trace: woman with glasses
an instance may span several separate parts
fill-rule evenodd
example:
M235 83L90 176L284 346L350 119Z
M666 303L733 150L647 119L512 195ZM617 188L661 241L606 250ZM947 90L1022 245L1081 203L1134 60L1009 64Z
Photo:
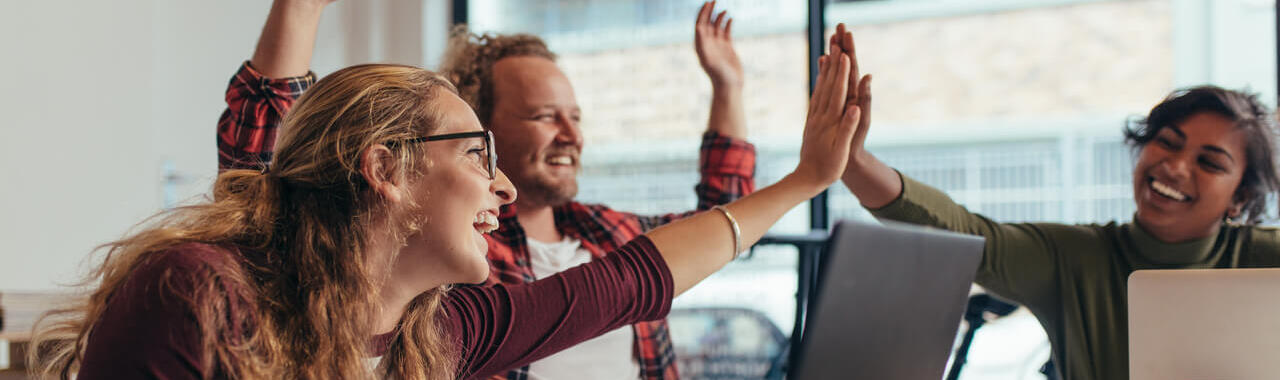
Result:
M658 228L602 259L526 285L449 289L449 284L482 282L488 274L484 234L496 228L497 209L518 195L494 163L493 139L447 81L427 70L399 65L360 65L340 70L317 82L283 119L272 165L264 170L227 170L217 178L212 201L169 211L127 238L106 245L107 259L89 278L96 287L84 303L57 313L38 333L32 356L40 376L80 378L299 378L348 379L376 377L426 379L481 378L526 363L624 325L665 316L672 299L724 265L760 237L783 213L827 188L842 173L859 111L845 100L851 59L844 53L824 56L803 134L799 165L779 182L731 204Z

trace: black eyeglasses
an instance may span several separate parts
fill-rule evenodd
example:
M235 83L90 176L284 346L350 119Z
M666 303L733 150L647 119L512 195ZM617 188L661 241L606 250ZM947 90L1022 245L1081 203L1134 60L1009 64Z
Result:
M488 161L486 167L490 180L496 179L497 169L497 155L494 149L494 135L489 131L478 131L474 132L468 132L445 134L413 138L399 141L399 143L409 144L430 141L483 137L485 145L482 153L480 152L482 160Z

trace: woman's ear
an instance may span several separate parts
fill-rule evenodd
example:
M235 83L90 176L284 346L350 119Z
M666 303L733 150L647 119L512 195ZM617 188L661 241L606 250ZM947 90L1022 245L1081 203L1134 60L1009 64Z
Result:
M403 194L402 183L403 176L398 175L399 167L396 162L395 155L385 145L375 144L365 149L360 155L359 172L369 186L371 190L390 203L400 203Z
M1227 210L1226 217L1229 220L1233 220L1237 218L1242 214L1243 210L1244 202L1237 201Z

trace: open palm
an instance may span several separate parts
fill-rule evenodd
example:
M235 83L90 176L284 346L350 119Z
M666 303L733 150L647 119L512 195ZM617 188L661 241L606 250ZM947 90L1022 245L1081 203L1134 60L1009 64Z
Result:
M732 19L726 17L726 11L722 11L712 19L715 1L702 4L695 25L695 47L701 66L708 75L714 85L741 85L743 81L743 69L732 43L731 32Z

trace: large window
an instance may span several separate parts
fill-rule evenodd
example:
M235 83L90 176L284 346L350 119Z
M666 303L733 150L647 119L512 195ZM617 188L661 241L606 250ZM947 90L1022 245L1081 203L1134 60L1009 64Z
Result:
M1123 143L1120 130L1175 88L1205 83L1260 92L1268 105L1276 102L1275 2L1256 0L878 0L827 3L825 21L828 35L839 21L853 29L863 70L876 76L873 129L867 146L881 159L915 179L940 188L966 207L1003 222L1042 221L1070 223L1126 222L1132 216L1131 151ZM701 0L472 0L468 2L471 26L478 31L533 33L544 37L559 55L583 108L585 144L579 199L639 213L673 212L693 208L698 136L705 128L711 89L692 48L692 21ZM807 13L805 3L792 0L725 0L718 3L734 17L735 44L746 69L746 107L751 140L758 148L757 186L773 183L795 165L808 90ZM745 315L761 317L786 336L794 321L798 252L772 246L734 264L676 301L672 330L687 378L737 372L698 365L697 359L718 355L701 347L727 337L743 337L714 348L743 356L772 354L771 335ZM972 350L962 379L1037 378L1049 351L1039 326L1028 312L1022 311L984 327ZM836 185L824 205L831 219L871 219L844 187ZM807 206L791 212L772 233L804 233L811 228Z
M942 190L967 208L1002 222L1108 223L1129 221L1134 211L1131 174L1133 153L1124 143L1121 132L1127 121L1143 115L1174 88L1206 83L1261 92L1267 104L1274 104L1276 79L1274 1L1143 0L1119 1L1050 0L996 1L902 0L830 3L826 13L828 27L844 21L853 27L862 69L875 75L873 128L867 145L878 157L905 174ZM1041 378L1037 370L1049 356L1047 341L1034 316L1023 310L981 328L960 379L1004 379ZM828 207L832 218L870 218L846 189L834 186Z
M701 133L706 129L711 93L710 83L699 65L693 46L693 21L702 1L680 0L530 1L518 0L474 0L469 2L470 26L477 31L533 33L543 37L559 56L559 63L572 82L583 111L584 151L579 200L606 204L616 209L648 214L684 211L696 206L697 154ZM749 257L736 262L677 299L670 321L683 377L761 378L782 353L795 320L797 250L786 247L761 247ZM745 68L745 105L750 139L758 148L757 187L773 183L794 168L807 106L806 8L787 1L720 1L734 19L735 47ZM787 216L773 231L793 233L809 231L808 206L801 206Z

